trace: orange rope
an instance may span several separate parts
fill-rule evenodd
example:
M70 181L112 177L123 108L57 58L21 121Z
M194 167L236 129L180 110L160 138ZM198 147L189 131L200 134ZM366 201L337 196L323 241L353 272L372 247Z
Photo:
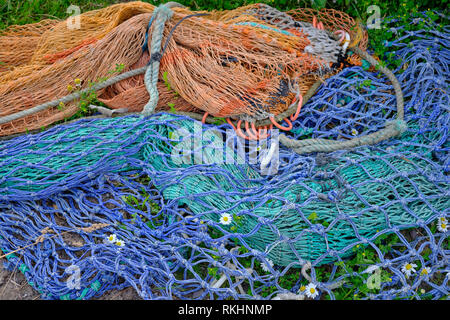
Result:
M289 131L291 130L293 126L290 120L286 118L284 118L284 120L288 125L288 127L285 127L277 123L273 117L270 117L271 122L278 128L281 130L285 131Z
M77 51L84 47L97 42L98 40L94 38L90 39L83 40L81 44L73 48L65 50L61 52L53 54L50 54L43 56L43 59L47 60L48 62L53 63L64 58Z

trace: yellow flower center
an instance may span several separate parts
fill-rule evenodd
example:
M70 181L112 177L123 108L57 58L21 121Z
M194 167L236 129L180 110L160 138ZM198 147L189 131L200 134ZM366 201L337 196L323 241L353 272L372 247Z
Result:
M428 272L426 269L423 269L421 273L423 274L421 275L425 275L429 273Z
M303 291L301 292L305 291L306 287L305 286L301 286L300 289L300 291Z
M316 290L314 288L310 288L310 293L313 294L314 294Z
M410 264L407 264L405 268L407 269L405 270L409 270L413 268L412 267Z
M226 223L228 221L228 217L224 216L223 219Z
M448 226L444 223L442 223L441 226L442 229L446 229L447 227Z

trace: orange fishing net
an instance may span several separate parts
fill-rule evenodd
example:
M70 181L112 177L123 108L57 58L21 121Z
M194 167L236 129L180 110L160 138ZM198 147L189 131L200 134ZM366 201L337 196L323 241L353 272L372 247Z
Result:
M205 16L188 18L178 25L183 18L195 13L184 8L173 8L174 16L165 24L163 43L168 39L167 48L161 60L158 88L159 98L157 110L167 110L174 105L177 110L209 114L213 116L253 121L267 118L285 111L298 96L304 94L317 79L329 76L342 68L340 53L329 50L330 44L340 48L341 43L326 34L340 30L348 32L353 40L357 36L354 20L346 14L331 10L300 9L283 13L261 3L227 11L214 11ZM0 34L0 117L18 112L69 94L68 85L78 78L82 80L80 88L87 88L90 81L110 76L110 71L118 64L124 64L129 71L146 65L150 59L149 49L143 51L148 25L155 7L144 2L131 2L114 5L103 9L83 13L80 17L80 29L70 29L65 21L46 20L36 24L10 27ZM98 99L111 108L127 108L131 111L140 111L150 98L142 75L124 80L97 93ZM0 136L40 128L77 113L78 102L74 101L61 108L51 108L0 126ZM362 35L359 46L364 49L367 44L367 34ZM154 25L147 31L150 39ZM313 17L322 24L312 23ZM352 59L352 63L359 63L358 59Z

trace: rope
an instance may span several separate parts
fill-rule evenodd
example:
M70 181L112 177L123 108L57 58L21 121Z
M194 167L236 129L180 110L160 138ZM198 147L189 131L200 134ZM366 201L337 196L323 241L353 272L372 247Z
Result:
M142 113L145 115L150 115L156 107L159 97L159 93L157 89L157 84L159 75L159 71L161 55L161 43L162 41L165 23L173 16L173 12L168 5L164 4L157 7L152 15L155 17L155 26L153 30L151 44L151 57L150 64L145 73L144 82L149 93L150 99L143 109Z
M159 76L160 61L166 50L169 42L175 30L183 21L192 17L209 15L205 13L188 15L182 19L172 28L166 41L162 51L161 52L161 47L165 23L173 16L173 12L170 8L175 7L179 4L175 2L168 2L170 3L160 5L155 9L147 31L148 31L155 18L155 27L152 34L151 49L151 56L149 68L146 70L144 80L147 90L150 96L150 100L143 108L142 114L146 116L153 113L159 100L159 93L157 87ZM148 37L146 33L146 40Z
M159 93L157 89L157 85L159 76L159 71L160 61L166 50L169 42L176 28L185 20L194 17L208 15L204 13L200 14L195 14L189 15L180 20L172 29L169 34L162 51L160 51L165 22L173 15L173 11L167 8L160 12L155 11L154 16L156 15L157 26L155 28L152 35L151 54L151 58L149 67L146 71L144 79L145 84L150 96L150 100L144 107L142 113L143 115L147 116L153 113L159 100Z
M126 72L115 77L109 79L104 82L99 83L89 88L84 89L66 96L62 98L51 101L34 107L29 109L6 116L0 117L0 124L8 123L15 120L25 117L52 107L57 107L61 102L65 104L80 98L84 94L89 92L93 90L96 91L104 89L119 82L134 76L142 74L146 71L147 67L144 67Z

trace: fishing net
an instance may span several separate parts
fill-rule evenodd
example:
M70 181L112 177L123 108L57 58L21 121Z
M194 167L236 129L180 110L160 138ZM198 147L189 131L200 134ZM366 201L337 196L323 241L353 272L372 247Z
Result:
M395 71L404 91L406 131L400 136L375 145L327 153L298 154L278 143L276 131L266 140L245 142L228 124L206 125L187 117L160 113L149 116L130 115L125 117L84 119L36 134L30 134L3 141L0 145L0 247L8 260L5 265L11 269L19 268L45 299L87 299L100 296L108 290L133 286L143 299L304 299L304 285L312 283L320 294L316 298L333 298L357 279L362 282L379 273L378 284L359 296L366 299L421 298L425 296L434 299L448 297L448 234L449 182L448 97L449 30L428 22L428 29L410 32L388 44L402 63ZM338 140L367 135L381 129L396 114L394 88L381 73L353 66L329 78L303 108L289 135L297 140L307 137ZM372 256L362 257L356 268L348 269L348 259L370 252ZM261 165L274 145L277 154L266 167Z
M158 20L154 19L155 7L147 3L131 2L111 6L106 8L81 14L79 28L69 28L68 21L46 21L31 25L11 27L0 34L0 59L4 64L0 70L0 116L10 115L67 95L69 85L73 85L74 78L82 80L79 89L89 88L90 82L110 76L110 72L117 64L127 66L125 71L144 66L155 59L161 63L157 86L160 98L156 110L169 110L174 102L178 111L191 111L219 117L229 117L251 121L268 118L284 111L317 80L326 78L342 69L345 56L341 42L332 37L331 33L339 30L348 32L353 36L354 31L349 30L356 25L354 20L343 13L341 18L337 18L334 11L307 11L321 15L320 20L331 29L324 29L311 25L312 21L296 22L293 17L260 3L230 11L214 12L192 12L183 8L173 8L173 15L165 24L162 40L165 51L154 56L150 43L157 36ZM122 81L98 92L98 99L111 108L123 108L124 104L132 111L141 111L149 97L144 81L144 74ZM5 135L40 128L75 114L78 106L76 101L69 103L62 108L55 107L0 125L0 134ZM24 41L24 37L30 37L31 41ZM336 19L337 23L327 22Z

